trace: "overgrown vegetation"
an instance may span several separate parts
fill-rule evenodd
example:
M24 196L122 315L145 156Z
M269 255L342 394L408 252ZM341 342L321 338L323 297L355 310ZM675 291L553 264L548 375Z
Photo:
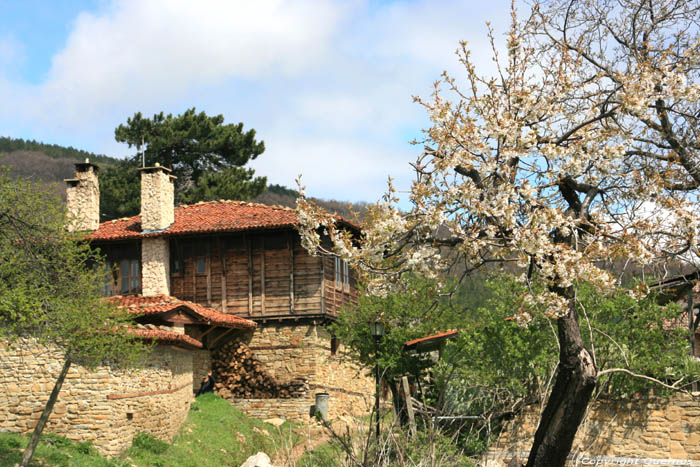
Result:
M442 425L442 432L454 437L454 448L468 456L478 456L498 434L501 423L513 416L525 405L543 403L551 391L558 360L556 320L536 311L528 322L517 319L525 286L510 275L475 276L459 285L453 295L433 281L414 276L407 277L406 292L379 297L363 296L356 307L343 310L332 329L355 358L371 368L378 360L384 381L392 390L395 401L399 399L395 384L395 377L406 375L414 382L421 381L414 395L436 409L436 415L471 417L455 423ZM661 307L652 295L637 301L624 291L603 295L586 283L576 285L577 295L586 344L591 350L601 374L595 393L596 397L632 397L648 393L653 389L656 394L670 394L670 390L663 385L686 384L700 377L700 368L697 361L688 355L688 331L680 320L682 311L676 304ZM447 343L439 363L435 364L424 356L402 352L404 342L448 329L460 329L459 337ZM368 323L376 318L379 311L387 326L380 348L379 358L375 360L374 347ZM422 437L433 432L431 423L426 423ZM544 287L541 283L533 282L530 287Z

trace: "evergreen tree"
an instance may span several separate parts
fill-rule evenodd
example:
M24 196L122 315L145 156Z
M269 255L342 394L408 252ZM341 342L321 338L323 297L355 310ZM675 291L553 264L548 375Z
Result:
M198 113L192 108L177 116L161 113L147 119L139 112L115 129L115 139L137 149L137 154L126 162L106 171L102 178L101 203L108 218L134 215L138 213L138 177L134 176L135 170L143 164L152 166L158 163L173 170L173 174L177 177L175 186L177 202L193 202L223 198L247 200L261 193L266 185L266 177L255 177L253 170L242 167L264 151L264 143L255 139L255 130L243 131L243 123L225 125L223 115L207 116L205 112Z

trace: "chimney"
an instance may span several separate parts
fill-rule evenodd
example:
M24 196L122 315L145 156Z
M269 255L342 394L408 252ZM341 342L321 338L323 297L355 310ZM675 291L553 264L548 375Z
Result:
M174 221L174 187L173 180L176 178L170 174L171 170L156 163L154 167L146 167L139 169L141 173L141 228L143 233L148 233L160 231L167 229Z
M67 187L66 193L67 197L67 208L69 219L68 230L72 232L77 231L93 231L98 229L99 225L99 199L98 166L90 163L88 158L84 163L75 163L75 178L65 180Z
M174 176L170 175L171 170L156 163L154 167L145 167L141 169L141 226L142 234L160 232L168 229L174 221ZM169 238L160 236L142 238L141 247L142 261L142 296L170 295L169 246Z

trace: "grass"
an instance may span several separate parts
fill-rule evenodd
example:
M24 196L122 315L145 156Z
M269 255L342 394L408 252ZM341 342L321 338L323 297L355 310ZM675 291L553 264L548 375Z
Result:
M173 443L164 447L149 437L136 441L126 453L127 459L139 466L169 466L194 467L239 466L250 456L262 451L272 457L277 450L285 447L290 438L296 440L292 425L288 422L278 428L258 420L249 417L216 394L204 394L193 404L187 419Z
M171 467L202 467L239 466L250 456L262 450L273 459L277 451L291 448L299 439L291 423L286 422L279 428L249 417L216 394L206 394L197 398L191 409L187 419L172 443L165 443L145 434L140 434L135 437L132 445L122 458L112 460L99 456L90 443L76 443L55 435L43 436L35 455L32 466L43 466L124 467L128 466ZM22 452L29 439L17 434L0 433L0 466L12 466L21 460Z
M96 467L121 467L129 464L112 461L98 455L90 442L76 443L62 437L49 434L42 436L31 464L33 466L73 466ZM21 461L24 448L27 444L29 439L18 434L10 433L0 433L0 466L13 466Z

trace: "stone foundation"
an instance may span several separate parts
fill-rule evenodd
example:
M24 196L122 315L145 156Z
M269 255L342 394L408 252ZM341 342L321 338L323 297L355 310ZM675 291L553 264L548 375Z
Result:
M147 364L139 370L118 370L108 367L99 367L92 371L78 365L71 366L45 431L79 441L91 441L102 455L115 456L130 446L134 435L140 432L147 432L160 439L171 441L188 414L192 398L192 356L188 351L173 347L160 345L155 347L147 358ZM0 431L26 433L33 430L63 364L61 353L55 349L39 346L26 339L11 348L0 342Z
M309 384L310 390L306 397L297 399L238 399L233 401L234 405L250 415L259 418L281 417L308 422L310 409L315 403L315 394L320 393L329 393L329 418L336 418L343 415L359 415L368 413L371 409L374 395L374 380L366 375L369 371L349 362L341 346L335 356L331 356L330 335L323 327L313 324L285 323L261 324L246 342L259 361L264 364L264 369L282 383L298 377L306 378Z
M586 419L579 429L573 447L570 465L618 465L700 465L700 398L679 394L670 399L652 398L621 401L617 400L600 401L593 403ZM508 424L496 443L492 446L484 460L485 466L505 466L515 452L527 457L539 420L539 411L530 409Z

